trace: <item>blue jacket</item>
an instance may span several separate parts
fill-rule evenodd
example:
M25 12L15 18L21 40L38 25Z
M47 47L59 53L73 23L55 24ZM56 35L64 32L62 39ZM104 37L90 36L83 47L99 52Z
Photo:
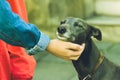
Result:
M17 14L13 13L9 4L6 0L0 0L0 39L1 39L10 44L18 46L21 46L29 50L28 51L31 55L31 53L33 54L34 52L34 54L40 51L41 51L45 50L49 43L50 39L49 37L40 31L39 30L36 26L32 24L28 24L23 21Z

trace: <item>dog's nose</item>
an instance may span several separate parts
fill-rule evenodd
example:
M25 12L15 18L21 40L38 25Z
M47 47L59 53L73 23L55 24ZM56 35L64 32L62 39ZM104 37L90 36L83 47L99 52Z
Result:
M64 27L58 27L58 31L60 34L64 34L66 32L66 28Z

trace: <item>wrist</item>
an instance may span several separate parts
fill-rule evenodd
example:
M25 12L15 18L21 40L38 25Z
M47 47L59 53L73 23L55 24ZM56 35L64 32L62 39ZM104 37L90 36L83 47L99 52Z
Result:
M41 32L40 38L37 44L32 48L28 50L27 49L28 54L33 55L43 51L45 51L48 46L50 42L50 40L49 36L48 36L45 34Z

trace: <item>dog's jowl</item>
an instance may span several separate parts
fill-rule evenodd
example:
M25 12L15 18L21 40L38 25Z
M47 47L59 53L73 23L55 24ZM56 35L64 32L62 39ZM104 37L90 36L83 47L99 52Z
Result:
M102 35L100 30L88 24L84 21L82 19L70 17L60 22L60 24L57 30L57 35L58 39L66 41L69 41L74 43L79 44L85 43L86 45L84 50L82 54L77 61L72 61L75 68L78 74L79 80L120 80L120 66L118 66L114 64L105 57L98 49L92 40L92 36L98 40L102 40Z

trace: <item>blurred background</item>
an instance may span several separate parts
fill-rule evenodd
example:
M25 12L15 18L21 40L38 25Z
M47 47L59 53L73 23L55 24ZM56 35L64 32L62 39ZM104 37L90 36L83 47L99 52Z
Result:
M37 25L40 30L48 35L52 38L56 38L56 35L55 35L57 27L59 26L59 22L67 17L76 17L84 19L86 22L98 28L102 31L103 39L101 42L95 41L100 50L102 50L107 57L112 61L117 64L120 65L120 61L118 60L120 57L120 48L120 5L120 0L26 0L27 9L29 18L29 22L34 24ZM58 58L52 55L48 54L48 52L43 52L34 56L37 62L38 63L36 68L34 80L78 80L77 77L76 71L74 69L71 63L71 61L66 61Z

